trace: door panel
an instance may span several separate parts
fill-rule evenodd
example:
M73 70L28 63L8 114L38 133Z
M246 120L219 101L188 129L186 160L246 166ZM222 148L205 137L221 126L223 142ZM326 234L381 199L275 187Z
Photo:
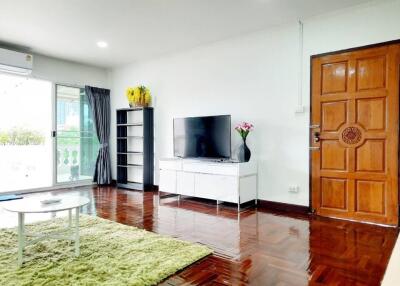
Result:
M325 208L329 208L345 210L347 209L347 191L346 180L342 179L321 178L321 206Z
M385 140L365 140L365 143L361 146L357 148L356 155L356 171L377 172L385 172L385 164L386 160L385 155Z
M375 213L383 215L385 214L385 183L377 181L366 181L358 180L356 186L356 199L357 205L356 210L360 212L371 213Z
M396 44L325 56L312 58L312 104L311 125L315 127L311 131L311 146L319 148L312 151L312 208L320 215L394 225L398 224L398 150L399 62L400 46Z
M342 62L340 63L327 63L322 65L322 94L328 94L340 92L345 92L347 88L347 62Z
M377 98L357 99L357 105L356 109L357 113L357 123L361 125L365 130L370 131L374 130L385 131L385 125L386 113L385 115L386 107L386 99L381 97L382 98Z
M357 91L379 88L385 88L386 70L387 65L386 64L386 59L385 54L381 56L372 56L368 58L362 59L357 59Z
M343 171L347 169L347 149L340 145L339 140L324 140L321 144L321 154L323 154L321 162L321 169L339 170Z
M56 87L56 151L57 166L56 171L56 184L72 183L78 181L92 181L99 146L96 134L95 136L94 124L87 97L84 88L66 86L57 84Z
M340 101L336 102L328 102L322 103L321 107L322 109L322 130L325 131L337 131L341 126L343 124L346 122L347 108L347 103L344 101Z

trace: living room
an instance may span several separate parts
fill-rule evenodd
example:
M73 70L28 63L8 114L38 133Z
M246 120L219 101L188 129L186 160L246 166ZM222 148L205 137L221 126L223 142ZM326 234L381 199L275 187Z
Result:
M1 0L0 45L0 285L400 285L396 267L400 261L398 179L398 147L400 56L400 0L354 0L326 1L308 0L168 1L44 1Z

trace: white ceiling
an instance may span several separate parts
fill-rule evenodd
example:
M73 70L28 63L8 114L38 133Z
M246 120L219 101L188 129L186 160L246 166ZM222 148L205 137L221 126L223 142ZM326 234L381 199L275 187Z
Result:
M0 43L14 45L32 52L103 67L110 67L186 49L241 34L262 29L296 20L369 1L370 0L0 0ZM101 40L108 42L109 46L105 49L98 48L95 43Z

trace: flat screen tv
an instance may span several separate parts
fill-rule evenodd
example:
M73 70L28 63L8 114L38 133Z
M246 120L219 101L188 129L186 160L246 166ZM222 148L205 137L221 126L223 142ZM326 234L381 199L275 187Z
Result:
M231 115L219 115L217 116L191 117L185 118L175 118L173 123L174 143L174 156L184 158L231 158Z

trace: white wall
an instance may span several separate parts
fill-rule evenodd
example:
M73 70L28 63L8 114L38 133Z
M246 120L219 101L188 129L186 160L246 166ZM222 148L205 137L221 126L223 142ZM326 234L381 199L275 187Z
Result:
M81 86L90 85L98 87L103 87L105 88L109 86L108 74L106 69L95 67L45 56L41 55L34 55L33 70L32 77L51 81L57 83Z
M114 70L112 76L113 80L112 91L112 109L128 106L123 92L127 86L142 84L149 86L155 97L155 128L156 142L155 147L157 158L173 156L173 142L172 123L174 117L220 114L231 114L233 125L243 120L254 123L256 129L247 139L254 158L258 160L260 176L259 175L260 198L303 204L308 204L308 196L306 192L308 181L308 165L304 162L308 161L307 142L307 117L303 114L299 116L295 115L297 92L298 28L295 24L283 28L252 34L247 36L220 42L183 53ZM290 183L300 185L302 190L298 195L290 195L287 190ZM233 152L235 153L241 138L233 132ZM115 144L113 150L113 162L115 162ZM156 184L158 180L158 172L156 172ZM112 130L113 136L116 130Z
M112 90L112 110L128 106L123 93L126 87L141 84L148 86L156 97L154 102L155 114L156 158L172 156L172 121L173 117L218 114L232 114L233 124L245 120L255 124L255 130L248 139L254 157L259 163L259 199L305 205L309 204L309 158L308 145L310 56L316 54L396 39L400 39L400 18L397 14L400 9L400 0L394 1L381 1L304 20L303 87L303 99L308 112L301 114L295 114L298 91L298 28L296 23L269 30L235 38L200 47L189 51L149 61L137 63L114 69L110 75ZM112 147L113 175L115 178L115 129L112 129ZM299 194L290 194L287 187L292 184L300 185ZM240 141L238 136L234 133L234 153ZM115 127L115 116L112 116L112 126ZM156 171L156 183L158 178Z

